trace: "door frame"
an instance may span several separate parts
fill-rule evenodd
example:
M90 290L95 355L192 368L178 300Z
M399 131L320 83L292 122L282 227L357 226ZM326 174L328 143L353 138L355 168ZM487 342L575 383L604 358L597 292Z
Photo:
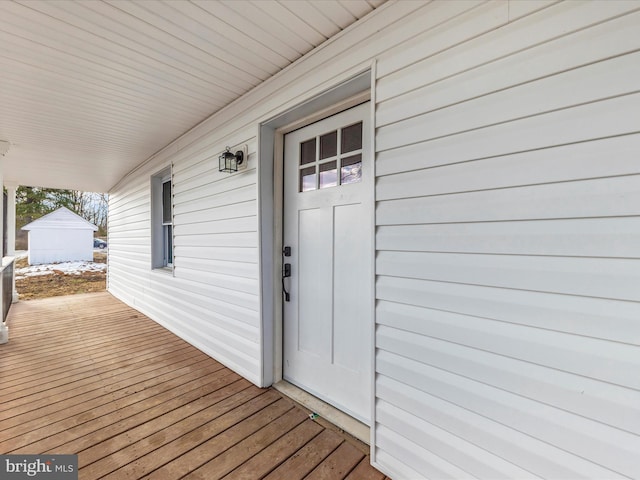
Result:
M370 100L370 150L375 158L374 72L375 64L335 87L329 89L307 101L290 108L269 120L260 124L258 139L258 187L259 257L261 300L261 319L260 338L262 350L262 387L282 382L283 362L283 302L281 286L283 236L284 138L285 134ZM372 296L369 307L371 320L372 338L370 348L371 376L370 381L371 395L370 416L373 426L374 420L375 336L375 272L370 279ZM375 193L373 187L369 193L371 202L374 206L369 223L371 234L375 234ZM375 270L375 236L369 256L373 273ZM374 427L370 429L370 444L373 444ZM371 162L375 179L374 157Z

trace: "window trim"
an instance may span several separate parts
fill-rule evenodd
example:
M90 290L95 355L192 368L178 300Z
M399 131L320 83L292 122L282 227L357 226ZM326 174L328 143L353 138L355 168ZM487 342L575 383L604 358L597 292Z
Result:
M160 271L165 270L173 273L175 264L174 236L173 197L173 174L172 165L151 176L151 269ZM166 211L164 204L165 200L165 185L169 183L170 192L169 197L170 201L169 212L170 221L166 221L165 215Z

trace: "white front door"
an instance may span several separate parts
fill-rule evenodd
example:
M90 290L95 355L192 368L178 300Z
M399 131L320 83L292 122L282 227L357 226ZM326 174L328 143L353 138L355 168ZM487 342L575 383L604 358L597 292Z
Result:
M283 257L283 262L290 265L291 276L284 280L284 288L289 290L290 299L284 303L283 375L285 379L368 424L370 420L371 376L372 303L373 179L369 126L370 106L368 102L285 135L284 165L284 245L290 248L290 256Z

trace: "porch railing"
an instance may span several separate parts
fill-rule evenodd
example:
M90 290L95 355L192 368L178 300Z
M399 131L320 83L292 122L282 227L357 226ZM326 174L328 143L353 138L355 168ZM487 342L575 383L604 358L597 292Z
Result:
M1 295L2 297L2 321L5 322L11 306L13 299L14 273L15 257L4 257L2 261L1 273L2 277Z

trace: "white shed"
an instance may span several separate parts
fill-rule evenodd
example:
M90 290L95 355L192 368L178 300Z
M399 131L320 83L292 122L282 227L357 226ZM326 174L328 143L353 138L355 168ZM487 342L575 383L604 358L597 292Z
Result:
M26 225L22 229L28 231L28 241L29 249L28 258L29 264L36 264L83 260L93 261L93 232L98 230L98 227L66 208L62 207Z

